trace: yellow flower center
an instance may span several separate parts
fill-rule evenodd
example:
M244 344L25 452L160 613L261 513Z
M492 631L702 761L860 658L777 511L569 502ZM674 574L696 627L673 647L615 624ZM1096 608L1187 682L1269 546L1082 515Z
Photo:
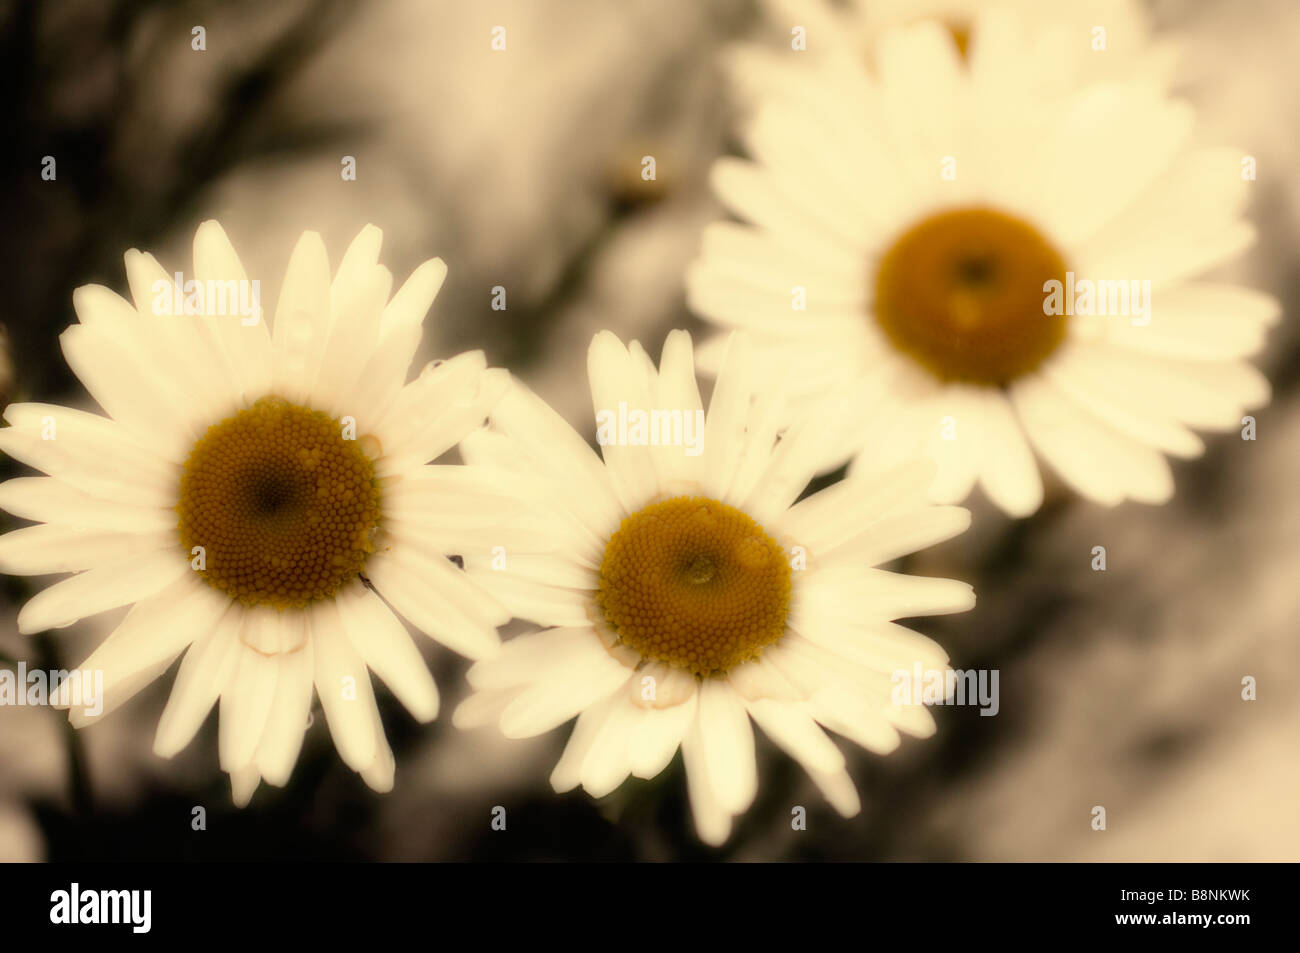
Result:
M345 439L340 422L326 414L270 396L212 426L195 445L183 469L177 508L180 540L197 571L210 585L245 604L295 609L332 596L363 569L380 517L379 492L372 463L355 440Z
M875 311L880 326L896 348L918 362L942 380L1000 386L1035 369L1058 347L1066 331L1065 315L1044 313L1045 283L1053 279L1065 284L1065 265L1059 253L1034 228L1017 218L984 208L968 208L935 214L909 229L884 255L876 276Z
M791 569L780 546L755 522L739 510L707 497L684 496L649 505L625 519L607 543L601 567L597 602L612 630L640 655L706 676L723 673L743 662L758 657L764 647L777 641L784 634L791 593Z

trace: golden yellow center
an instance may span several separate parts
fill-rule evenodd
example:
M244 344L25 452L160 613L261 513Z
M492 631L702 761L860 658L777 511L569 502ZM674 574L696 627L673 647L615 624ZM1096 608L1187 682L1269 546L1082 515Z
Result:
M338 419L271 396L211 427L195 445L185 465L180 485L178 535L195 568L212 586L245 604L292 608L330 597L362 570L380 518L380 499L372 462L353 439L346 439Z
M624 519L607 544L601 566L597 601L609 626L644 658L660 661L702 675L720 674L743 662L758 657L764 647L777 641L784 633L791 593L791 569L780 546L755 522L739 510L707 497L683 496L650 505Z
M1037 368L1062 342L1067 324L1064 314L1044 314L1048 280L1065 281L1065 265L1059 253L1034 228L1017 218L984 208L969 208L940 213L913 226L885 253L876 276L875 311L880 326L896 348L918 362L942 380L1001 386Z

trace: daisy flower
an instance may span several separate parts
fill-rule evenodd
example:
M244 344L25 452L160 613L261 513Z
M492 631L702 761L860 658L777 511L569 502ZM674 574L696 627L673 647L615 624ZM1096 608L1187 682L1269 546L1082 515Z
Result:
M853 0L837 5L825 0L760 0L765 22L790 45L786 50L756 45L736 50L740 89L751 92L783 86L803 59L834 58L859 64L871 60L871 47L882 32L928 20L936 21L951 35L960 57L967 57L975 21L979 16L992 16L998 30L1012 34L1028 27L1033 39L1020 41L1019 59L1038 58L1039 80L1024 92L1039 89L1045 84L1077 82L1086 79L1116 79L1139 75L1167 84L1172 81L1179 47L1172 39L1153 33L1149 15L1140 0L864 0Z
M976 483L1008 514L1035 512L1044 493L1034 451L1076 492L1101 503L1167 501L1174 489L1167 456L1194 457L1205 449L1194 430L1229 431L1242 426L1244 412L1268 402L1268 382L1244 359L1260 349L1279 308L1272 297L1198 275L1246 250L1255 235L1242 216L1250 192L1241 152L1192 146L1193 112L1152 82L1092 83L1063 90L1040 59L1026 55L1003 14L975 18L966 63L948 31L934 21L887 32L875 50L876 69L810 60L797 81L765 97L743 129L753 161L723 157L712 171L717 196L746 224L718 223L706 229L701 256L687 275L691 307L715 325L752 332L760 373L788 372L795 408L863 389L874 392L845 416L845 439L863 448L855 467L875 466L922 452L936 460L935 499L948 503L964 500ZM726 335L701 347L701 366L716 368Z
M19 630L34 634L128 605L130 611L80 668L103 675L104 713L126 700L184 655L156 736L155 752L169 758L190 742L214 704L219 704L219 756L238 804L246 804L260 780L285 785L301 748L316 691L340 757L375 790L390 790L395 772L369 677L373 670L419 721L434 719L440 704L436 687L401 618L467 657L484 658L499 646L495 627L509 617L445 556L463 547L475 512L499 511L488 477L458 466L426 466L481 424L507 380L476 352L429 365L409 384L405 376L421 340L423 319L446 274L442 260L425 261L389 301L391 274L377 262L382 233L370 225L356 237L332 277L321 236L307 231L292 252L271 329L261 317L259 282L250 281L220 225L209 220L195 234L193 279L176 282L151 255L129 250L124 258L133 304L100 285L80 287L73 296L78 322L60 336L65 358L105 415L47 404L17 403L6 408L0 450L48 475L0 483L0 507L35 524L0 537L0 570L18 574L76 573L39 592L18 613ZM78 726L93 719L74 705L69 716Z
M533 477L554 544L544 553L466 554L466 569L518 616L548 627L507 641L498 656L470 667L471 695L455 710L454 723L463 728L495 723L510 739L539 735L578 717L550 783L561 793L581 785L592 797L607 795L630 775L651 779L667 766L680 746L697 830L704 841L719 845L755 796L758 782L751 720L802 766L842 815L855 815L860 805L842 753L823 731L828 728L881 755L898 747L901 732L926 737L936 727L927 709L891 695L891 679L916 665L946 671L946 655L935 643L893 621L900 618L968 610L975 601L970 587L958 581L900 575L874 566L961 533L970 523L966 509L928 504L924 496L925 461L869 481L845 482L800 500L831 429L812 419L781 429L779 405L760 389L743 337L732 339L705 417L697 385L690 336L679 330L668 335L658 370L637 342L627 348L609 331L595 336L588 355L588 373L603 459L542 400L516 383L493 411L491 426L467 438L462 450L471 462L514 468Z

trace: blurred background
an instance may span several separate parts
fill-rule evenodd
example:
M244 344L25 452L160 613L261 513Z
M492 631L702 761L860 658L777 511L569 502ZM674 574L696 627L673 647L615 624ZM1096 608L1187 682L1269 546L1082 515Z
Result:
M568 729L526 743L452 728L448 714L465 692L463 660L428 649L444 699L441 719L422 728L380 687L380 703L399 767L395 793L375 796L338 758L318 717L288 789L260 788L249 809L235 810L216 758L216 714L182 756L163 762L150 752L170 674L100 724L75 734L52 709L0 708L0 859L742 860L1300 860L1300 697L1286 675L1300 667L1300 349L1292 315L1299 300L1300 6L1288 0L1151 2L1155 26L1184 45L1175 90L1198 106L1203 137L1257 156L1257 247L1223 275L1279 295L1287 313L1261 362L1276 387L1273 405L1258 413L1258 439L1209 438L1205 459L1175 464L1178 494L1169 506L1102 509L1056 492L1036 518L1012 524L975 497L973 531L910 560L909 570L970 580L981 600L973 613L917 624L948 648L954 667L1000 670L1001 713L983 719L976 708L937 708L938 734L881 759L843 743L865 807L856 819L839 819L794 764L759 739L761 794L723 850L708 850L694 838L679 761L653 782L632 780L605 800L552 793L546 781ZM0 1L0 260L3 264L1 398L87 404L58 351L58 333L73 320L72 289L94 281L124 292L123 251L150 249L169 270L189 270L194 227L218 217L269 301L300 231L318 229L336 257L366 222L385 230L382 260L400 281L425 257L443 256L451 273L426 325L425 359L476 347L516 373L591 436L584 354L593 332L605 327L656 352L667 329L703 327L685 308L681 279L704 224L723 215L706 186L711 160L736 150L731 102L717 54L762 28L754 0L380 0ZM2 578L0 664L63 669L79 664L122 614L115 612L56 634L19 638L13 622L33 580ZM790 807L808 807L808 831L790 830ZM490 830L493 806L508 808L507 832ZM1091 571L1091 549L1106 546L1108 571ZM1092 806L1107 807L1107 831L1091 830ZM642 155L656 156L657 180L641 180ZM1241 700L1242 677L1257 679L1258 700ZM190 830L193 807L207 809L207 831ZM41 179L42 157L56 157L57 179ZM491 309L493 287L507 289L507 310ZM493 27L506 27L506 50L491 49ZM355 181L340 176L344 156L355 157ZM192 49L193 27L204 27L206 50Z

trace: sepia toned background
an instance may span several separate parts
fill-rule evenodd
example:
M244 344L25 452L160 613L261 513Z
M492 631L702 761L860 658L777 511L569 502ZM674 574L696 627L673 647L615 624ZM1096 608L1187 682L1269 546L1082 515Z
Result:
M605 800L552 793L546 781L568 729L525 743L450 726L467 664L421 639L445 699L439 721L420 727L381 687L380 704L398 763L396 791L376 796L338 760L319 716L288 789L260 788L249 808L236 811L216 757L216 715L180 757L162 762L150 751L170 674L102 723L77 734L51 709L0 708L0 859L761 860L1300 860L1300 695L1292 685L1300 660L1300 341L1295 325L1300 255L1300 6L1288 0L1174 0L1150 4L1158 26L1185 44L1175 90L1198 106L1203 140L1233 144L1259 161L1253 215L1261 240L1228 274L1281 297L1286 312L1262 361L1276 391L1252 442L1214 436L1203 460L1174 463L1179 492L1168 506L1101 508L1056 492L1033 520L1010 522L976 496L972 531L910 560L909 570L971 581L980 599L974 612L917 625L948 648L954 667L1000 670L1000 714L983 719L975 708L937 708L938 734L882 759L843 743L865 805L860 817L839 819L795 765L760 740L760 796L723 850L703 848L692 830L679 760L654 782L630 781ZM1 399L87 403L57 349L76 285L93 282L124 290L123 251L148 248L171 270L188 270L196 224L218 217L270 301L299 232L316 228L336 254L369 221L385 230L383 261L400 281L424 258L442 256L450 274L426 325L425 359L481 347L492 364L510 368L591 436L584 354L593 332L605 327L657 350L669 328L703 329L685 309L682 276L706 223L723 216L706 185L711 160L737 148L719 53L759 30L757 6L746 0L484 0L314 0L209 2L0 1L0 320L5 332ZM13 619L37 580L2 578L0 664L64 669L79 664L122 614L112 613L57 633L20 638ZM808 831L790 830L791 806L808 807ZM657 181L641 181L641 156L656 156ZM488 826L494 805L508 808L506 832ZM1107 807L1107 831L1090 829L1092 806ZM1093 546L1107 548L1107 572L1091 571ZM491 50L491 28L506 26L507 50ZM1258 700L1241 700L1242 677L1257 679ZM193 807L207 809L207 831L190 830ZM340 178L342 156L356 157L356 181ZM56 157L57 179L41 180L42 157ZM193 26L206 28L206 51L190 49ZM507 289L507 310L490 308L494 286Z

